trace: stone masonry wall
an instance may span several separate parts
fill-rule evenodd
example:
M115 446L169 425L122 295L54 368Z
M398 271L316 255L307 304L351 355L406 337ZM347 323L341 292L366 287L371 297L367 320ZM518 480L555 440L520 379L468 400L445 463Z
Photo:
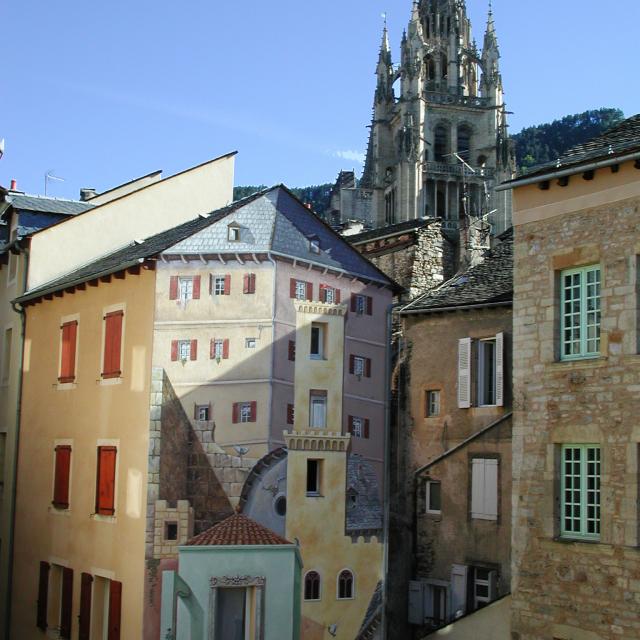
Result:
M512 542L513 580L512 640L603 640L612 638L627 640L640 638L640 551L638 547L638 450L640 439L640 356L638 352L638 272L640 200L630 200L515 227L514 380L514 525ZM602 457L601 536L600 543L574 542L559 538L559 457L561 444L600 444ZM600 263L602 270L602 333L600 358L570 362L558 362L559 324L559 272L563 269Z

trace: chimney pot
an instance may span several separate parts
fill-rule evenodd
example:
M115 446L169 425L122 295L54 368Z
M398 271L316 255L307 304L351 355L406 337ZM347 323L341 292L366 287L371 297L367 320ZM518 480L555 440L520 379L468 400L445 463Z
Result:
M11 182L10 190L14 191L17 190L17 181L14 179L12 179Z
M97 194L96 190L92 188L81 188L80 191L80 200L84 202L85 202L96 196Z

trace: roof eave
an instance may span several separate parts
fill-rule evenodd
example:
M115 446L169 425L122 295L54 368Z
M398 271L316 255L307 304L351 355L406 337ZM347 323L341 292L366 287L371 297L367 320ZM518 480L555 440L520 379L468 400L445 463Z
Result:
M509 300L493 302L474 303L466 305L455 305L443 307L438 307L415 309L407 309L407 307L400 309L397 313L400 315L421 315L458 311L463 311L473 309L505 307L513 306L513 299Z

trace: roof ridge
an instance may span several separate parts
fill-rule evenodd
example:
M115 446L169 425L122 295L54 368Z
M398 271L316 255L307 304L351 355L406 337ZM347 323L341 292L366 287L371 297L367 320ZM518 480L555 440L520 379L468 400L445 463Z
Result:
M235 513L187 541L186 546L234 546L289 545L293 544L270 529L253 519L241 513Z

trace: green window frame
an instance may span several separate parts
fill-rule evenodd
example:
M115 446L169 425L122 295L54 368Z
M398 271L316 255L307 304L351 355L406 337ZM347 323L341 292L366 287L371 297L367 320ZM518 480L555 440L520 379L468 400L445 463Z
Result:
M561 301L561 321L560 354L561 360L568 360L581 358L596 357L600 355L601 299L601 268L598 264L590 266L562 271L560 275Z
M562 446L561 459L561 499L560 528L562 537L569 538L596 540L600 540L601 520L601 504L600 500L601 490L601 449L599 445L581 445L571 444Z

